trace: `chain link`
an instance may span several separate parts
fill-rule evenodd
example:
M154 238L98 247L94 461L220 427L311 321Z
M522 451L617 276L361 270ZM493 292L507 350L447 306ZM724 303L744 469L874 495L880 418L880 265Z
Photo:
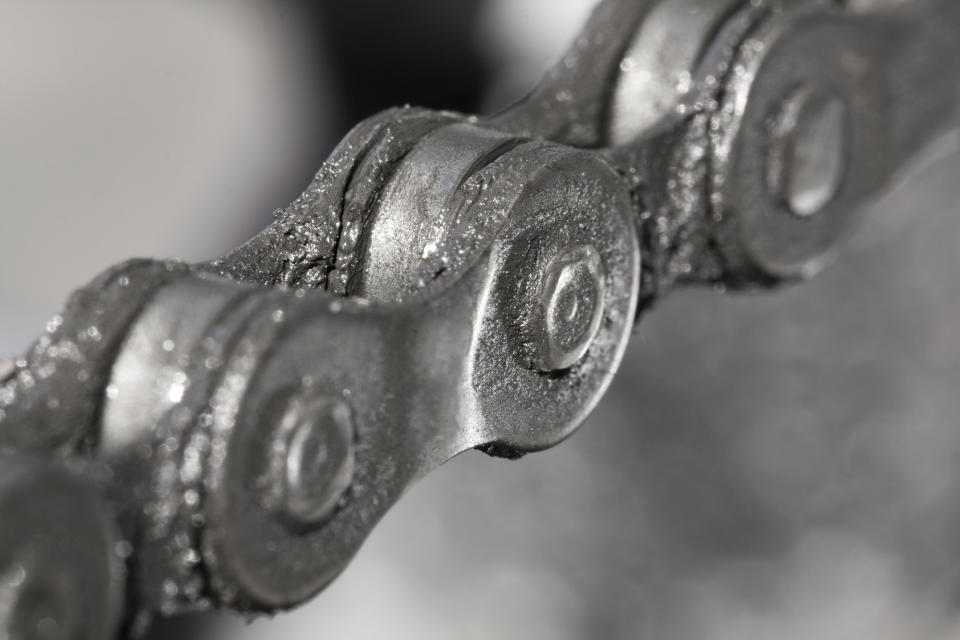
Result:
M77 293L23 359L0 368L0 631L16 638L39 607L76 638L104 638L143 630L152 616L217 606L255 613L293 607L317 593L343 569L386 509L417 479L466 448L513 458L557 444L571 434L600 399L620 361L636 317L676 286L765 287L809 277L823 267L851 231L870 198L925 146L957 125L960 3L944 0L894 2L606 0L564 57L523 103L491 119L409 108L390 110L358 125L336 149L302 196L276 214L273 224L235 252L206 264L136 261L116 267ZM73 572L63 591L37 600L19 584L42 584L60 570ZM77 538L45 537L52 511L67 504ZM62 603L86 600L103 597L79 614Z

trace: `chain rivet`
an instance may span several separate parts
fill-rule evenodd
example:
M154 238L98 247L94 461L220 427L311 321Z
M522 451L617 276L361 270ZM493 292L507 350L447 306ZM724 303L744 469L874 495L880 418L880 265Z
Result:
M837 195L841 187L846 168L847 133L846 128L846 109L843 100L832 93L805 88L792 94L784 103L774 131L774 140L769 175L770 186L792 214L801 217L813 216L822 211Z
M546 269L536 311L536 365L541 371L548 372L566 369L577 363L585 354L597 333L602 319L604 291L601 259L596 249L589 245L581 245L564 250L552 260Z
M319 524L332 514L339 501L352 482L354 470L354 429L349 406L340 399L324 397L292 404L283 419L283 427L280 431L278 444L282 449L282 471L277 478L283 513L297 525L308 526Z

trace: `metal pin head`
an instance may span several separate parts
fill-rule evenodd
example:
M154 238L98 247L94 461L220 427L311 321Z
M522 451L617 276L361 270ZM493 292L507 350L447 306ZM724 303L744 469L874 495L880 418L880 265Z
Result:
M350 410L346 403L337 398L321 397L304 402L293 402L283 418L276 445L281 458L281 472L275 480L280 484L273 489L281 496L281 509L294 525L311 526L321 523L333 512L339 500L351 484L354 468L354 433Z
M798 217L809 217L821 212L835 197L840 190L846 170L848 141L846 104L840 97L826 90L803 87L788 96L774 125L768 169L768 180L771 192L778 194L787 210Z
M875 127L878 113L869 97L881 97L886 90L881 67L857 62L865 42L857 41L838 18L831 3L792 3L782 11L770 12L739 48L731 65L738 71L727 78L718 111L710 117L710 203L727 284L735 287L811 278L830 263L840 245L849 238L863 214L865 201L875 192L877 180L886 174L890 156L889 139Z
M546 268L534 318L537 340L535 347L536 365L540 370L546 372L563 370L573 366L584 356L597 333L603 314L604 293L601 259L596 249L589 245L581 245L564 250L554 258Z

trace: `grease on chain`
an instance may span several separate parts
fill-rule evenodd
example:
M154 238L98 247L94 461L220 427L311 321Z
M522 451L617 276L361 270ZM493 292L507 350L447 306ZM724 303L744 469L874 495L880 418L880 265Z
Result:
M643 309L678 284L765 286L811 274L845 233L863 199L885 185L895 165L940 131L935 121L956 112L960 94L916 71L928 50L907 36L931 34L929 49L942 59L956 53L957 3L935 0L884 6L884 19L871 22L864 3L797 3L749 0L698 25L674 100L651 127L613 145L610 137L633 128L611 121L611 84L621 73L676 74L674 67L638 68L624 53L644 19L682 31L689 3L606 0L567 54L526 102L488 120L407 107L386 111L351 130L305 191L268 228L230 255L201 265L138 260L116 267L74 295L23 359L0 363L0 455L47 455L79 470L78 482L92 482L113 507L120 537L113 550L129 568L126 625L142 629L151 615L220 606L253 612L293 606L321 588L340 570L390 503L418 476L468 446L511 457L554 444L570 434L601 395L623 353L638 295ZM838 166L811 168L804 133L824 140L815 116L820 96L828 96L829 116L844 133L825 158ZM393 259L371 260L371 248L388 236L387 203L413 246L391 247ZM879 128L863 107L889 97L892 133ZM858 72L817 62L850 51L866 66ZM88 523L99 542L112 538L108 522ZM891 46L905 61L886 52L894 24L907 33ZM905 78L930 93L915 97L899 89ZM374 305L363 297L372 277L379 283ZM35 473L64 481L60 468Z

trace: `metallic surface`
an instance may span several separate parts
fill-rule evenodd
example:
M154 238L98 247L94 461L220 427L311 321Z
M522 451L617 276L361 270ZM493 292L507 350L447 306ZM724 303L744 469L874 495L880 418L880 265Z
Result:
M361 122L342 142L302 196L277 214L274 224L230 255L203 265L138 260L119 266L78 292L25 358L4 369L0 397L0 447L16 469L28 454L68 462L80 476L49 490L57 500L89 482L111 506L127 570L125 631L142 629L151 616L218 606L254 613L293 607L315 594L342 571L376 522L409 485L453 456L472 448L511 458L555 445L571 434L599 400L617 369L637 314L677 284L763 287L812 275L828 261L872 198L925 147L958 124L960 4L941 0L908 3L632 1L603 2L570 51L525 102L489 120L403 107ZM4 596L4 632L20 632L24 609L47 600L23 596L19 571ZM30 537L30 518L16 498L5 535ZM83 557L96 564L110 594L114 575L110 553ZM17 495L17 474L0 482L0 496ZM96 515L98 508L85 497L74 505ZM109 636L110 616L91 637ZM110 526L97 524L93 540Z
M87 481L53 463L22 456L0 458L0 569L0 628L4 637L12 640L49 638L87 640L109 637L115 632L121 611L122 577L111 518L101 499Z
M583 357L593 342L603 318L604 295L602 261L596 250L590 244L561 250L552 260L547 268L537 302L532 325L537 346L537 365L542 372L558 371L572 367Z
M294 405L281 412L282 417L279 432L272 444L272 450L276 455L272 469L274 475L271 488L280 508L291 520L293 526L315 526L331 514L352 483L354 466L354 431L349 406L340 399L320 397L306 403L293 401Z

